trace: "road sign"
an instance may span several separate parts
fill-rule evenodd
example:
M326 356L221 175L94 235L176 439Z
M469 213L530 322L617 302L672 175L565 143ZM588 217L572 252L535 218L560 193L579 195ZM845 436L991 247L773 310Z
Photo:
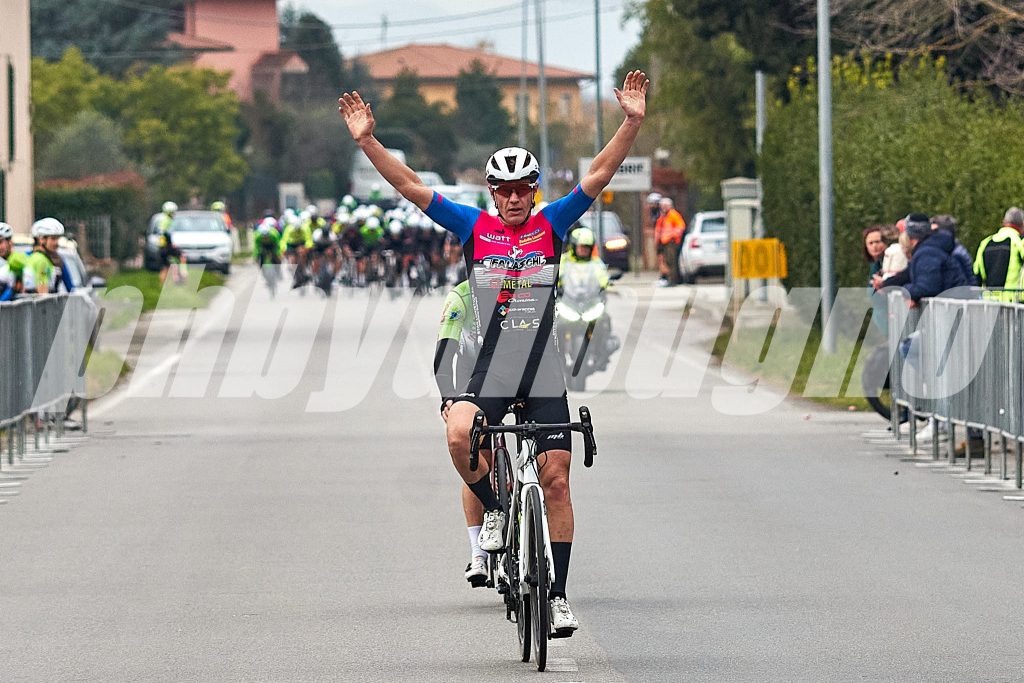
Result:
M652 184L652 166L650 157L627 157L623 162L609 184L605 189L609 191L632 192L647 192L651 190ZM593 159L592 157L582 157L579 161L579 179L583 178L589 169Z
M788 273L785 247L777 238L764 239L740 240L732 242L732 273L734 279L760 279L783 278L787 277Z

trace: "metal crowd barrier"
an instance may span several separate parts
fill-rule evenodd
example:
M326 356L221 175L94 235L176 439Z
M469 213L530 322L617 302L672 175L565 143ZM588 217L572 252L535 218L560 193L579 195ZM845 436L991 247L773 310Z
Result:
M887 299L889 347L892 360L890 367L890 391L892 402L892 432L900 440L901 406L907 415L910 447L917 454L917 418L932 418L931 448L933 460L941 459L939 436L940 424L948 431L945 456L952 466L962 457L967 470L973 469L975 457L981 455L985 474L993 474L994 441L1000 441L999 477L1010 479L1009 454L1012 449L1015 462L1012 470L1017 488L1022 488L1024 441L1024 305L976 297L972 299L936 298L922 300L920 307L910 309L902 292L890 292ZM981 451L972 451L972 436L982 437ZM958 431L962 433L965 450L957 453Z
M32 429L36 450L40 448L42 438L48 446L53 432L57 438L63 438L64 420L70 402L80 402L83 430L88 430L88 420L85 379L85 354L94 334L98 311L94 302L85 294L59 294L20 299L12 302L0 303L0 431L6 438L8 464L13 465L16 451L21 458L25 456L28 427ZM0 440L0 465L5 444Z

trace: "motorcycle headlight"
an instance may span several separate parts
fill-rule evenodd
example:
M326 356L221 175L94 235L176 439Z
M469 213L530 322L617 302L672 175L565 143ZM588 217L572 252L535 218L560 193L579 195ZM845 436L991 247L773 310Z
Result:
M575 322L580 320L581 318L580 314L562 302L556 303L556 311L559 316L570 322Z
M586 322L592 322L600 318L604 311L606 305L602 302L599 302L583 313L581 317Z

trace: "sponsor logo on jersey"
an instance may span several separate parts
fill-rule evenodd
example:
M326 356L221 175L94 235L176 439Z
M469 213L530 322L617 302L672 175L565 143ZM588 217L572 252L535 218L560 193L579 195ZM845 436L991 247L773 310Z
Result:
M507 235L503 235L488 233L480 235L480 239L485 242L500 244L509 244L511 241L511 237Z
M517 321L514 317L501 321L501 329L506 330L536 330L540 325L540 318L535 318L532 320L527 320L525 317Z
M491 279L489 284L491 289L504 289L508 290L519 289L527 289L534 286L533 279L528 277L520 278L496 278Z
M514 292L507 290L503 290L499 292L497 298L497 302L502 304L506 303L514 298Z
M539 241L543 239L545 235L541 234L531 237L525 237L520 239L520 245L528 245Z
M503 304L498 308L497 312L499 316L504 317L506 316L509 310L509 306L507 304Z
M535 251L524 254L522 250L514 246L507 257L497 256L488 256L483 258L481 263L485 268L509 271L520 271L543 267L546 262L545 257L541 251Z

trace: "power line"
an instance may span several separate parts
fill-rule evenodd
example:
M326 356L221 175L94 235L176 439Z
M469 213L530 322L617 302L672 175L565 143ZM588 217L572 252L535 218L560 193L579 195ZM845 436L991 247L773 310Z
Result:
M520 30L522 26L518 23L485 28L477 27L433 33L419 33L392 37L389 41L401 44L425 39L438 38L511 30ZM379 43L379 37L347 42L337 41L302 44L290 49L296 51L348 47L371 46ZM90 53L83 55L89 59L111 59L129 57L153 57L166 55L169 50L148 50L146 51L131 51L112 53ZM553 16L547 16L545 20L547 24L565 21L591 15L593 11L586 9ZM245 54L267 52L265 48L252 47L254 48L235 48L232 52ZM622 9L621 3L601 8L602 14ZM115 2L124 3L132 0L102 0L106 2ZM536 17L531 17L530 24L536 25ZM379 29L380 23L372 26Z
M499 7L457 14L388 21L389 26L418 26L433 24L455 22L463 20L501 14L520 7L519 2ZM121 7L140 10L184 20L187 14L185 11L143 3L136 0L99 0L105 3ZM275 22L241 18L234 16L203 13L203 20L249 26L275 26ZM375 22L338 24L323 24L333 30L356 29L376 29L380 27L380 21ZM306 29L320 27L300 24L288 28Z

